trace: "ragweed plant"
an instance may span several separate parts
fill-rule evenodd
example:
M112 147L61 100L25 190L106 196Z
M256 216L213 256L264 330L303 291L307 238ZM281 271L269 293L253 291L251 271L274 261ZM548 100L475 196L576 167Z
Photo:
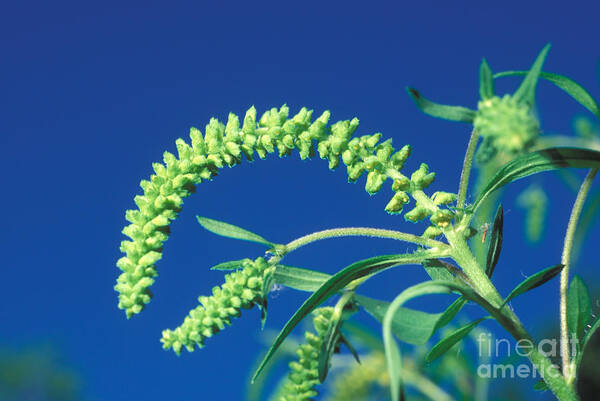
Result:
M177 139L177 155L165 152L162 163L154 163L154 174L140 184L144 194L134 197L137 208L126 212L127 225L122 232L130 238L121 243L122 258L116 263L122 272L114 289L119 293L119 307L130 317L141 312L151 299L150 292L171 226L183 206L183 202L201 182L214 178L221 169L276 153L282 158L297 151L301 159L309 159L316 155L327 160L330 170L344 165L351 183L366 175L365 188L370 195L379 192L388 179L393 193L385 208L389 214L403 214L405 220L412 223L428 219L426 231L417 234L367 227L334 228L306 235L280 245L240 227L198 216L203 228L223 236L257 242L267 247L266 255L221 263L213 268L232 271L210 296L199 296L199 303L176 329L163 331L162 341L165 349L193 351L239 316L242 310L258 305L266 319L267 295L275 283L311 293L275 338L253 378L257 378L294 328L313 311L316 333L308 332L278 396L280 400L309 400L317 394L316 386L326 379L332 356L344 345L354 353L354 349L344 332L345 323L363 309L382 323L385 361L392 400L400 399L411 373L404 366L396 340L421 346L449 323L469 301L479 305L487 314L445 335L427 352L426 362L439 358L483 322L494 320L519 342L536 343L507 302L560 275L561 364L557 366L535 345L527 356L544 379L537 387L547 386L559 400L578 400L574 384L585 346L600 324L598 318L591 322L589 293L581 277L570 280L571 254L579 217L600 163L600 151L579 147L553 147L535 150L541 128L534 111L536 86L540 78L551 81L599 118L600 107L585 89L567 77L541 71L550 46L545 46L529 70L494 73L484 59L479 72L480 89L477 109L433 103L411 87L408 92L425 114L472 125L457 191L429 190L436 176L424 162L411 173L403 170L411 151L409 144L396 149L379 133L358 135L358 118L331 124L328 110L313 120L313 112L303 108L291 117L287 105L269 110L259 117L253 106L242 119L230 113L226 124L212 118L203 133L192 127L189 142ZM586 168L590 170L578 192L568 224L562 256L556 265L542 270L524 280L506 296L501 295L492 282L502 247L503 213L500 206L489 229L489 245L482 254L470 240L479 227L477 219L501 188L515 180L545 171L567 168ZM355 262L332 275L282 264L282 260L291 252L321 239L355 236L388 238L417 245L415 252L378 256ZM422 264L432 280L403 289L391 303L356 294L366 280L396 266ZM439 293L460 295L440 314L431 314L402 306L415 297ZM496 95L493 79L520 75L524 77L514 94ZM469 191L470 174L475 164L489 172L481 175L475 191ZM340 297L334 307L318 308L331 297ZM568 346L570 338L578 340L578 346L571 351Z

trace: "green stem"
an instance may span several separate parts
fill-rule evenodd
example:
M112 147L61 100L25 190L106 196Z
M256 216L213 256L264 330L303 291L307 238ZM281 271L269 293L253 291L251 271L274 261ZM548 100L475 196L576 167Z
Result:
M458 194L457 205L458 210L463 209L465 204L468 185L470 174L472 168L472 164L477 144L479 137L479 132L473 129L466 151L462 169L461 174Z
M446 392L435 383L423 375L415 369L404 369L402 373L404 379L407 384L416 388L420 392L431 400L434 401L454 401L454 398Z
M592 182L599 169L595 168L590 170L581 185L571 212L565 236L561 262L565 266L561 272L560 285L560 314L561 354L563 374L569 384L573 383L575 378L572 364L569 352L569 337L567 323L567 297L569 280L569 276L571 252L578 221L586 198L589 192Z
M509 308L501 307L503 300L495 287L477 262L465 240L461 235L450 230L444 233L453 249L452 256L470 279L474 290L487 301L487 305L482 305L517 341L526 341L534 345L528 356L532 363L540 373L551 390L560 401L577 401L578 397L573 388L568 384L558 368L541 352L514 312Z
M448 245L436 240L424 238L419 236L392 230L372 228L362 227L350 227L346 228L337 228L325 230L306 235L290 242L284 246L283 252L287 253L306 245L321 240L331 238L353 236L360 236L380 238L385 238L409 242L428 247L442 249L448 248Z

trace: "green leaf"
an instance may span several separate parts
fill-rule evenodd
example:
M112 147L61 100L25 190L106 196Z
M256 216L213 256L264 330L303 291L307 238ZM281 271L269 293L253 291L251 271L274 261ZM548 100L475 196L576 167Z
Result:
M393 301L388 308L383 321L383 336L386 359L390 380L391 400L398 400L403 391L401 355L397 344L393 337L392 330L392 326L398 310L409 300L421 296L430 294L449 293L453 291L460 291L466 298L471 299L489 308L493 308L489 303L476 294L473 290L463 285L448 281L446 282L434 280L418 284L410 287L401 292Z
M426 362L429 363L437 359L452 347L464 338L474 328L480 323L485 320L491 318L491 316L487 316L476 320L454 331L446 337L442 339L432 347L426 357Z
M568 167L577 168L591 168L600 167L600 152L592 150L579 148L548 148L523 155L513 160L505 165L491 178L478 195L470 209L473 213L484 199L494 191L509 183L527 176L545 171Z
M358 324L352 321L345 321L343 324L343 330L350 335L353 341L359 341L362 345L375 351L383 351L383 344L381 340L380 336L376 336L371 330L360 324Z
M318 376L321 383L324 382L328 372L331 358L334 352L340 336L339 329L342 323L341 316L333 318L330 324L320 351L318 357Z
M564 267L565 266L561 264L553 266L538 272L524 280L511 291L504 301L502 305L503 306L510 301L516 297L537 287L540 286L553 278L561 272Z
M533 389L536 391L544 391L549 390L549 388L543 379L540 379L534 384Z
M292 330L297 326L299 322L317 307L334 294L356 279L367 276L400 264L420 264L423 259L439 256L434 254L434 252L422 252L419 254L410 254L388 255L379 256L359 261L352 264L343 269L334 275L328 280L303 303L282 329L267 353L261 364L253 376L253 380L260 375L262 369Z
M231 261L223 262L211 267L210 270L218 270L223 271L236 270L242 267L244 259L240 259L242 260L235 260Z
M480 66L479 77L479 90L481 99L488 99L494 96L494 85L492 72L487 61L483 59Z
M527 73L522 83L514 94L514 99L520 103L526 103L532 106L535 102L535 90L545 59L550 48L550 44L547 44L541 51L534 62L531 68Z
M594 334L600 327L600 315L595 317L594 321L590 324L589 329L585 334L584 338L581 342L580 352L577 353L576 358L576 369L578 370L580 365L587 345Z
M591 301L589 291L583 280L579 276L575 275L570 283L567 298L567 325L570 336L578 340L577 345L583 338L586 327L590 321L591 317Z
M198 222L207 230L215 234L226 237L236 239L249 241L263 244L271 247L275 245L275 244L256 234L239 227L223 222L204 217L198 216L197 217Z
M436 117L448 120L464 122L472 122L476 114L474 110L459 106L453 106L437 104L426 99L414 88L407 88L407 90L415 102L418 108L426 114Z
M595 115L600 118L600 105L595 100L583 87L566 76L545 72L541 72L540 77L556 85L556 86L564 91L579 103ZM527 71L506 71L495 74L493 78L497 78L511 76L523 75L527 74Z
M274 275L275 283L302 291L314 292L331 277L331 275L312 270L284 265L277 265Z
M486 265L486 273L488 277L491 277L496 266L501 252L503 235L503 210L501 204L497 210L494 222L490 239L490 243L487 256Z
M262 291L262 295L258 303L257 303L261 311L261 330L264 329L267 317L268 295L273 287L274 281L274 273L272 270L265 275L263 282Z
M450 272L449 267L453 265L451 265L438 259L428 259L423 262L424 268L428 274L433 280L448 281L458 281L458 279Z
M339 341L340 343L345 345L351 353L355 359L357 363L361 364L360 358L355 348L344 334L340 332L339 334L340 336Z
M441 315L434 329L434 332L443 327L447 325L458 313L462 308L468 301L464 296L461 296L455 300Z
M422 345L426 343L433 334L440 318L443 314L432 314L408 308L400 307L392 322L392 329L395 336L402 341L416 345ZM373 299L365 296L355 295L355 301L360 305L372 316L378 321L382 322L390 304L389 302Z

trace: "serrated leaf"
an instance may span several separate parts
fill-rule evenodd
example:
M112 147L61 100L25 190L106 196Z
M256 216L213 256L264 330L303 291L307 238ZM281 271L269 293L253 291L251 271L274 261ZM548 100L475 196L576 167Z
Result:
M556 276L561 272L564 267L565 266L561 264L560 264L547 268L534 274L523 281L512 290L509 294L504 301L502 305L503 306L510 301L516 297L537 287L538 287L547 282Z
M487 316L476 320L454 331L434 345L429 352L426 357L426 362L429 363L437 359L452 347L464 338L474 328L483 321L491 318L491 316Z
M312 270L284 265L277 265L274 275L275 283L302 291L314 292L331 277L331 275L324 273Z
M267 353L263 361L253 376L253 380L260 375L263 368L285 339L301 320L326 300L334 294L356 279L367 276L400 264L420 264L422 260L441 255L432 255L433 252L421 252L420 255L411 254L389 255L380 256L367 259L356 262L343 269L334 275L328 280L303 303L282 329Z
M244 259L240 259L242 260L236 260L224 262L218 264L211 267L210 270L216 270L225 271L236 270L242 267L243 267L243 263Z
M442 313L432 314L408 308L401 307L392 322L392 329L395 336L402 341L416 345L422 345L426 343L433 334L440 318ZM390 304L389 302L373 299L365 296L355 295L356 302L378 321L382 322Z
M275 244L267 240L261 236L234 225L205 217L197 216L197 219L201 226L207 230L215 234L226 237L236 239L254 242L266 245L270 247L274 246Z
M455 121L466 122L472 122L475 117L476 113L475 111L461 106L453 106L438 104L425 99L415 88L407 88L408 92L415 102L418 108L426 114L439 118Z
M503 210L501 204L497 210L492 229L486 262L486 273L488 277L491 277L498 262L499 257L501 252L503 235Z
M547 44L540 52L533 64L531 68L527 73L523 81L513 96L516 101L522 103L526 103L532 106L535 102L535 89L545 60L551 44Z
M595 168L600 167L600 152L592 150L579 148L550 148L528 153L513 160L505 165L491 178L478 195L470 209L473 213L481 203L489 194L507 184L530 175L546 171L569 167L576 168Z
M590 321L591 317L591 301L588 288L580 277L575 275L570 283L567 298L567 327L571 338L574 338L578 341L577 344L583 339L586 327Z
M579 84L567 77L562 75L545 72L541 72L540 77L556 85L556 86L564 91L579 103L600 119L600 106L592 96ZM506 71L495 74L493 78L498 78L510 76L526 75L528 71Z
M458 313L462 308L468 301L464 296L460 296L450 305L447 308L440 316L436 325L434 329L434 332L443 327L447 325Z
M492 72L487 61L483 59L480 66L479 77L479 91L481 99L488 99L494 96L494 85Z

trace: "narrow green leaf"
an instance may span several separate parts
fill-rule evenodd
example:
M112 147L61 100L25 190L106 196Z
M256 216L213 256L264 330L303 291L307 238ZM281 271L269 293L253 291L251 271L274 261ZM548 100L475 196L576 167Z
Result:
M585 332L586 327L590 321L591 317L591 301L589 291L582 279L576 274L570 282L567 298L567 323L568 331L572 339L576 339L578 342L582 340Z
M426 343L433 334L440 318L443 314L432 314L408 308L400 307L392 322L392 329L395 336L402 341L416 345L422 345ZM355 301L360 305L372 316L380 322L382 322L390 304L389 302L373 299L365 296L355 295Z
M470 209L473 213L481 203L492 192L511 182L530 175L546 171L569 167L576 168L589 168L600 167L600 152L592 150L579 148L549 148L526 154L515 159L505 165L491 178L478 195Z
M381 340L380 336L376 336L371 330L360 324L358 324L352 321L345 321L342 326L343 330L349 334L353 341L359 341L362 345L375 351L383 351L383 344Z
M339 335L340 336L339 341L340 343L345 345L351 353L355 359L357 363L361 364L360 358L355 348L344 334L340 332Z
M321 383L324 382L328 372L331 358L334 352L340 336L339 329L341 325L342 321L340 318L334 319L331 322L327 332L321 349L318 356L318 376Z
M502 246L503 232L503 210L501 204L497 210L492 229L486 263L486 273L488 277L491 277L497 264L501 251Z
M533 389L536 391L544 391L549 390L549 388L543 379L540 379L534 384Z
M231 261L223 262L211 267L210 270L219 270L223 271L236 270L242 267L243 263L243 259L239 260L235 260Z
M429 259L423 262L424 268L428 274L433 280L450 281L457 281L458 279L451 273L449 268L449 264L438 259Z
M473 290L465 286L450 281L446 282L434 280L418 284L410 287L401 292L393 301L388 308L383 321L383 336L386 359L390 380L391 400L398 400L403 392L401 355L397 344L393 337L392 325L398 311L408 300L421 296L430 294L449 293L453 291L460 291L464 296L477 301L483 305L487 302L476 294ZM487 303L487 307L493 307Z
M258 235L242 228L223 222L204 217L197 216L198 221L202 227L211 232L218 235L230 238L249 241L263 244L271 247L275 244Z
M455 300L441 315L434 329L434 332L443 327L447 325L458 313L462 308L468 301L464 296L461 296Z
M262 369L292 330L296 327L299 322L317 307L334 294L356 279L367 276L400 264L420 264L422 260L441 255L433 255L433 252L422 252L418 254L385 255L362 260L351 264L334 275L328 280L303 303L282 329L267 353L263 361L253 376L253 380L260 375Z
M564 91L593 114L600 118L600 106L596 101L583 87L566 76L545 72L541 72L540 77L556 85L556 86ZM526 75L528 71L506 71L495 74L493 78L522 75Z
M487 316L476 320L454 331L446 337L442 339L432 347L426 357L426 362L429 363L437 359L452 347L464 338L474 328L483 321L491 318L491 316Z
M480 67L479 76L479 90L481 99L488 99L494 96L494 85L492 72L487 62L484 57L481 63Z
M547 268L534 274L523 281L512 290L503 302L503 306L510 301L516 297L537 287L540 286L553 278L561 272L564 267L565 266L561 264L560 264Z
M268 294L269 294L273 286L274 282L274 275L273 270L264 277L262 289L262 295L258 305L261 311L261 330L264 329L267 317L268 298Z
M415 102L418 108L426 114L436 117L448 120L464 122L472 122L475 117L476 113L474 110L459 106L453 106L437 104L426 99L414 88L407 88L408 92Z
M302 291L314 292L331 277L331 275L312 270L284 265L277 265L274 275L275 283Z
M587 345L594 334L600 327L600 315L595 317L593 322L589 326L589 328L585 334L584 338L581 342L580 352L577 353L576 358L576 371L578 370L580 365Z
M522 83L514 94L514 99L521 103L526 103L532 106L535 102L535 89L545 60L551 44L547 44L541 51L534 62L531 68L527 73Z

